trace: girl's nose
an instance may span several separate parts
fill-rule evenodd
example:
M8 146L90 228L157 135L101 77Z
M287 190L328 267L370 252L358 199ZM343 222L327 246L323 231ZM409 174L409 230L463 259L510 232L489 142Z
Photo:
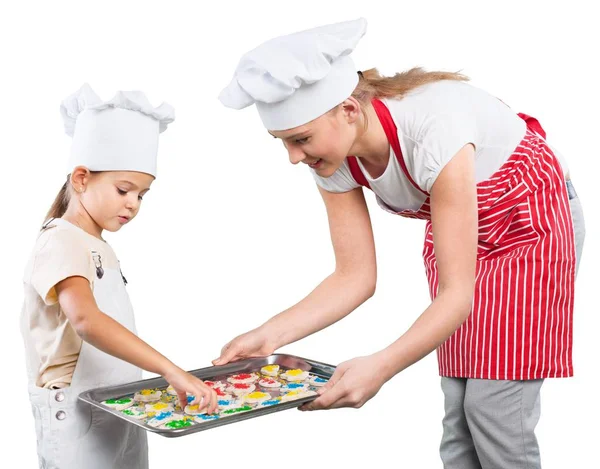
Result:
M139 200L137 195L131 195L133 196L127 198L126 204L126 208L129 210L136 210L139 205Z

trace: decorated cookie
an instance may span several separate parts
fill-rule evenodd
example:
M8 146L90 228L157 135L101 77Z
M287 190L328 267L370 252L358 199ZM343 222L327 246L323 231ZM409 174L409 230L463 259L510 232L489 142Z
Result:
M135 393L134 400L141 402L152 402L160 400L162 392L158 390L145 389Z
M178 418L178 415L173 412L162 412L157 414L153 417L148 420L147 424L153 427L158 427Z
M244 374L243 372L242 374L238 374L230 376L227 380L229 383L236 384L248 384L253 383L258 380L258 376L254 373Z
M292 391L296 391L300 392L308 390L309 386L309 384L308 383L296 382L290 382L280 387L280 392L285 393Z
M271 399L260 402L259 407L270 407L277 404L281 403L281 399L282 398L278 397L274 399Z
M268 393L256 391L245 395L243 397L243 401L249 404L254 404L262 402L271 399L271 395Z
M122 398L118 399L109 399L102 402L106 406L120 411L126 409L130 407L134 404L133 400L129 398Z
M174 406L170 403L160 402L155 403L146 404L145 407L145 411L148 413L152 413L171 412L174 410Z
M207 410L205 406L202 410L200 410L200 406L199 404L191 405L188 404L185 408L184 410L185 414L192 415L197 415L206 413Z
M263 378L258 382L259 386L266 388L277 388L281 387L281 382L275 379L271 378Z
M307 371L305 371L298 369L290 369L281 374L281 378L282 378L288 381L302 381L308 378L309 374Z
M277 377L279 370L279 365L268 365L261 368L261 373L267 376L276 377Z
M179 419L177 420L172 420L164 424L163 424L161 428L168 429L177 429L189 427L193 425L193 421L189 419Z
M240 400L234 399L219 399L217 403L219 411L228 410L228 409L240 407L241 403Z
M219 389L215 389L215 393L216 393L218 399L230 399L232 398L231 394L229 394L223 390Z
M241 383L231 384L230 387L226 390L231 393L232 393L238 397L252 392L257 388L254 384Z
M177 396L177 392L176 391L173 387L174 386L170 385L166 388L166 393L172 396Z
M312 386L319 387L324 386L327 382L327 380L323 378L313 375L312 375L309 380L309 382Z
M250 411L254 408L248 405L245 405L240 407L224 410L221 414L223 417L233 415L239 413Z
M220 418L220 416L216 414L200 414L194 416L194 421L201 423L206 421L215 420Z
M140 409L136 407L131 407L121 411L121 413L137 420L141 420L146 418L148 415L145 411Z
M173 403L177 400L177 396L175 395L168 394L167 392L163 392L159 401L169 403Z
M310 396L312 396L318 394L314 391L309 391L291 391L281 396L281 400L282 402L286 402L295 400Z
M204 381L204 384L213 389L219 389L223 391L227 388L227 384L222 382L223 381Z

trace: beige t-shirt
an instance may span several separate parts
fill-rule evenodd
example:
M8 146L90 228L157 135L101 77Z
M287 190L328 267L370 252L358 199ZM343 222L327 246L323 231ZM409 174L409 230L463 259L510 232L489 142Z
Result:
M68 277L79 276L87 279L92 289L96 275L93 253L98 253L101 257L102 265L106 267L118 265L118 261L111 247L105 242L62 219L57 219L50 222L44 230L40 233L26 268L23 280L24 284L24 302L21 315L21 330L25 344L29 382L41 387L52 388L62 388L70 385L81 347L82 341L73 328L59 305L55 285Z

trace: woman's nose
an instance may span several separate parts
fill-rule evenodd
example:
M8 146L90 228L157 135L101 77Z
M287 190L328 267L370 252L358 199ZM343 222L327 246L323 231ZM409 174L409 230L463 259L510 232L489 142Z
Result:
M298 148L290 148L289 150L288 148L289 156L289 161L294 165L299 163L305 159L306 157L305 153L300 149Z

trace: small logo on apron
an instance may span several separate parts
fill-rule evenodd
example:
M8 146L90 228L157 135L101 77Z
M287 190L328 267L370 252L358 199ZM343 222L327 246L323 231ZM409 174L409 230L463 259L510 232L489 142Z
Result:
M96 274L99 279L103 278L104 273L103 266L102 268L101 256L96 251L92 251L92 255L94 263L96 270Z

